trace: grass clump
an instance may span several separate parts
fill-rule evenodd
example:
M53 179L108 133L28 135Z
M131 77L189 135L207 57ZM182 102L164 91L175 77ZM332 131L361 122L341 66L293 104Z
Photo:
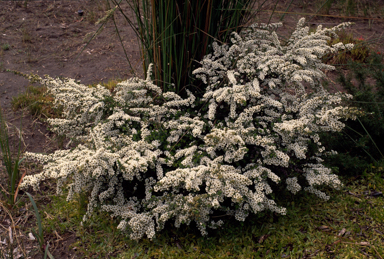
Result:
M29 85L24 93L20 94L16 97L12 98L11 104L14 110L27 108L32 115L32 116L37 117L43 116L46 118L56 118L60 116L62 110L58 109L52 108L52 103L54 100L54 98L46 93L48 89L44 86Z
M8 207L11 208L15 205L18 197L19 186L21 181L25 174L21 175L20 172L20 165L24 158L20 159L20 154L21 138L19 138L18 149L17 154L15 158L10 146L8 132L8 126L3 115L2 108L0 105L0 151L1 166L4 166L7 173L7 180L5 188L2 185L0 191L2 199L5 199L5 202Z
M1 49L5 51L9 50L10 49L10 45L8 43L5 43L1 44Z
M163 91L172 91L186 98L186 88L196 95L204 93L204 86L193 80L192 71L199 66L198 62L207 54L212 52L211 46L214 41L229 42L231 32L239 32L244 24L251 18L251 11L256 2L251 0L223 0L206 1L200 0L192 1L178 0L174 1L162 0L144 0L124 1L110 0L111 6L115 7L110 9L105 16L97 22L102 24L100 28L105 25L108 20L113 20L119 38L122 43L120 29L116 24L114 13L120 12L137 35L141 44L144 73L146 73L149 64L154 64L154 77L156 84L160 86ZM134 12L134 17L127 12L125 6Z
M357 40L352 33L348 33L344 31L337 33L338 37L333 37L327 41L330 46L334 44L340 43L347 44L354 44L354 48L350 50L342 50L335 54L329 54L323 57L323 62L325 63L334 65L340 67L345 67L349 61L354 61L360 63L364 63L369 56L372 50L367 41L366 41L360 36Z

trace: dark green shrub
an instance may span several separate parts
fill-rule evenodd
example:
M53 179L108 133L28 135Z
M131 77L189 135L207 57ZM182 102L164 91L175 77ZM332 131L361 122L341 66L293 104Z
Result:
M348 104L362 110L362 115L355 121L350 120L346 121L346 127L341 133L337 134L323 136L323 142L331 149L338 151L338 155L332 157L328 162L333 166L338 166L341 174L350 174L355 175L360 174L371 164L375 164L384 159L383 155L384 137L384 122L383 118L384 112L384 73L383 56L378 52L371 52L365 63L361 63L354 61L349 61L347 66L351 72L346 75L340 70L338 72L339 76L338 80L346 91L354 96L353 100Z

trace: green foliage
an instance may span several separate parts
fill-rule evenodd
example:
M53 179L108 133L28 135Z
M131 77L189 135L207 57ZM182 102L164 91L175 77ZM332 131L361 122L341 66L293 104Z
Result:
M13 155L11 152L9 143L8 138L8 130L2 113L2 109L0 105L0 144L2 155L2 165L4 165L8 175L8 186L7 191L1 190L2 195L6 197L8 205L12 207L15 203L17 198L19 181L21 180L19 169L20 164L24 159L24 158L20 160L20 147L21 139L19 139L18 149L18 153L15 160L13 160Z
M38 228L38 233L36 233L33 229L32 232L37 238L40 246L40 248L43 252L44 250L44 259L48 257L47 256L51 259L55 259L54 258L47 248L49 248L49 244L45 245L43 232L42 221L36 204L32 196L27 191L26 193L31 202L34 209L35 215L37 220Z
M7 43L5 43L1 45L2 50L4 50L5 51L10 49L10 45Z
M35 212L36 220L37 218L38 230L38 234L34 231L32 230L34 235L36 236L39 242L40 246L41 249L44 250L44 239L42 226L41 222L41 218L36 204L31 195L27 192L26 193L31 202Z
M339 81L347 92L353 95L354 99L348 104L361 110L361 115L358 120L354 121L348 120L345 128L342 133L329 135L323 141L329 148L340 152L329 161L333 166L340 166L340 173L359 174L372 163L377 163L384 158L382 154L384 143L384 125L383 121L384 111L384 72L383 55L372 52L365 63L350 61L347 66L351 71L346 77L342 71L339 71Z

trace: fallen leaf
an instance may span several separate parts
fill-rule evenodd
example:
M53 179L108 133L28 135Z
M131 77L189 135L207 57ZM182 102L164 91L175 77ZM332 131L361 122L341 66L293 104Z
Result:
M178 243L180 242L176 242L176 247L177 245L178 249L182 250L183 249L181 245Z
M57 241L64 239L58 234L56 230L54 232L56 236L58 239Z
M358 195L350 191L348 191L348 195L349 194L353 196L358 197L361 195Z
M370 194L370 195L374 197L378 197L383 195L383 193L382 192L374 191Z
M50 215L45 211L44 212L46 215L48 219L53 219L55 218Z
M325 231L330 231L331 230L328 226L324 225L321 226L317 228L320 230Z
M264 235L262 236L261 236L258 242L260 244L264 242L265 240L269 235Z
M32 235L34 234L30 233L28 234L29 240L36 240L36 238Z
M14 244L13 243L12 228L10 226L8 230L9 232L9 236L10 244Z
M338 234L338 236L342 236L346 233L346 229L344 227Z

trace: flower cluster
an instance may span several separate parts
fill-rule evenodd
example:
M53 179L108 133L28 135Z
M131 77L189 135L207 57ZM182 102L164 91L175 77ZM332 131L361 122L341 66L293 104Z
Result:
M71 150L62 150L48 155L25 153L27 159L34 159L44 164L43 172L24 177L22 188L32 187L36 189L43 180L53 178L58 180L58 193L64 185L69 187L68 200L72 199L74 193L89 192L88 208L84 220L96 209L107 211L121 220L118 228L128 234L132 239L151 238L162 229L168 220L173 220L176 227L194 222L204 236L208 228L219 228L224 221L213 222L212 216L218 213L234 216L238 220L244 221L249 214L269 210L282 214L286 214L286 209L276 204L271 195L273 191L271 183L286 184L287 190L294 194L302 190L310 192L324 199L329 197L317 188L325 185L337 188L342 185L337 176L323 166L321 157L327 154L321 144L318 133L326 131L340 131L344 125L339 119L355 116L350 109L342 106L343 98L352 98L342 93L331 95L321 87L320 80L325 74L321 70L333 68L320 62L320 58L329 52L352 47L343 45L329 46L325 43L329 36L346 24L329 29L317 28L316 32L309 35L302 18L285 46L281 45L275 31L279 24L252 26L241 35L233 33L232 46L213 44L213 53L205 57L194 74L208 85L203 99L197 100L189 91L187 100L171 92L165 93L151 81L151 66L145 80L134 78L118 83L115 94L100 86L91 89L72 80L63 81L50 78L40 80L55 97L55 104L63 106L65 118L48 120L54 131L83 142Z

